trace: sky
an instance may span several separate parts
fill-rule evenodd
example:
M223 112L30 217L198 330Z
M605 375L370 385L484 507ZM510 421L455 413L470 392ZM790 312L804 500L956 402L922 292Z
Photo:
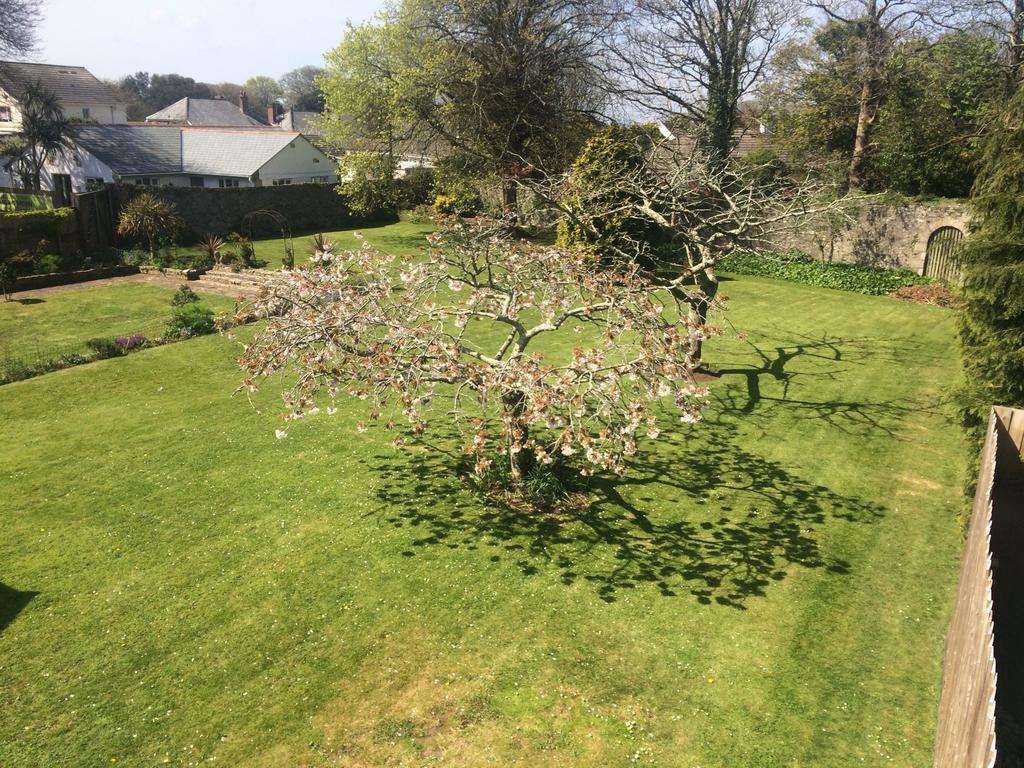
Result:
M58 64L84 66L99 78L112 79L139 71L180 74L205 82L243 82L254 74L276 77L306 64L322 65L324 53L337 46L343 36L347 19L356 22L367 20L384 5L381 0L149 0L43 0L45 19L39 31L39 51L30 60Z

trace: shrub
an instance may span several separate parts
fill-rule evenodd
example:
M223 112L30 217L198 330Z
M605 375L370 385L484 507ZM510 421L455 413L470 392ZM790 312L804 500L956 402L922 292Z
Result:
M443 215L452 215L464 217L471 217L476 215L483 209L483 202L479 192L473 187L466 185L455 188L447 193L436 196L434 206L436 212Z
M62 271L62 260L60 256L50 254L38 257L32 260L33 271L37 274L44 274L57 273Z
M584 228L567 215L558 224L557 243L564 248L580 248L594 254L605 256L616 248L631 252L640 244L658 246L659 232L648 221L631 217L628 205L637 199L616 184L616 179L638 173L644 167L644 158L651 146L650 134L639 128L610 127L601 131L586 141L571 169L569 190L563 203L567 209L592 222L598 230L596 234ZM599 217L585 215L592 211L617 211L615 214Z
M126 337L118 337L114 339L114 343L118 345L125 353L138 349L144 346L148 343L148 339L144 336L140 335L134 335Z
M114 339L108 338L94 338L87 341L86 345L93 353L94 359L105 359L120 356L126 353L125 348L118 344Z
M196 303L200 301L198 295L187 285L181 285L171 300L172 307L177 307L192 303Z
M119 216L117 231L121 236L144 237L148 240L151 259L156 259L158 242L163 238L172 238L184 230L184 222L178 214L174 205L149 193L144 193L135 197L125 205Z
M404 176L395 180L398 206L404 209L411 209L428 202L434 189L435 181L435 175L432 168L413 168L406 171Z
M168 337L173 338L185 339L193 337L212 333L216 330L213 311L201 304L192 302L176 307L168 324Z
M796 251L779 254L763 254L746 251L738 251L717 262L718 269L723 272L777 278L821 287L854 292L870 295L885 295L905 286L931 283L930 279L906 270L899 270L840 263L819 261L806 254Z

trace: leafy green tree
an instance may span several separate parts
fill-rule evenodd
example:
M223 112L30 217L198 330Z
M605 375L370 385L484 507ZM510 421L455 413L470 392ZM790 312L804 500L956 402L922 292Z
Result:
M962 255L963 284L959 328L965 381L958 391L958 402L965 425L972 430L981 431L991 405L1024 406L1024 88L1019 88L984 140L982 160L972 193L975 224Z
M858 184L870 190L888 189L911 194L962 196L969 192L978 153L977 134L992 103L997 99L1003 86L996 43L978 33L958 32L941 36L936 40L908 39L893 48L880 72L868 143L858 164ZM829 22L816 33L810 45L795 45L783 53L782 69L799 74L780 77L792 91L771 93L772 119L777 144L787 156L805 164L830 163L849 169L851 147L857 144L862 64L858 29L847 25Z
M267 106L279 101L284 95L282 87L272 77L260 75L249 78L244 85L244 89L248 97L249 103L254 110L259 112Z
M872 186L896 189L909 194L931 194L959 198L969 194L978 157L978 129L984 120L990 105L1002 91L1004 81L999 67L997 43L989 37L975 33L957 32L942 37L922 53L905 54L899 51L890 61L886 71L887 95L879 113L873 141L874 149L869 173Z
M587 140L573 164L563 200L568 212L559 222L557 233L558 244L565 248L578 247L602 257L625 251L643 253L658 239L657 229L650 219L635 213L641 202L634 187L615 182L645 172L645 157L652 147L651 135L640 128L608 127ZM599 211L604 215L594 216Z
M351 28L341 46L328 57L329 65L324 81L329 111L337 123L351 122L351 133L390 138L414 133L439 138L443 144L480 157L504 183L507 205L516 206L517 180L539 168L553 172L567 167L591 128L604 98L599 86L595 3L582 0L477 0L455 3L438 0L405 0L372 26ZM338 98L344 93L357 95L348 102Z
M323 72L322 68L314 66L303 66L289 72L280 78L279 84L284 100L288 107L294 110L320 112L324 105L323 97L317 80Z

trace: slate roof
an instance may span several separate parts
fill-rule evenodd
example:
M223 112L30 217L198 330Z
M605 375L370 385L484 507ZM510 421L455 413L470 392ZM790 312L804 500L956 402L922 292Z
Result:
M152 128L126 125L84 125L75 128L76 142L111 168L115 172L122 175L181 173L181 129L172 127L156 127Z
M241 130L170 126L122 125L89 125L76 128L76 142L120 175L171 174L186 174L237 177L249 177L291 143L301 137L298 133L257 129Z
M64 103L86 103L119 104L123 102L110 87L99 80L83 67L4 61L0 61L0 86L17 99L28 86L38 82L51 91Z
M193 174L246 177L254 173L299 136L296 132L259 130L243 131L189 130L184 128L182 135L183 172Z
M192 126L237 127L266 127L264 124L245 114L234 103L221 99L199 99L186 97L146 117L146 122L180 123Z
M305 135L316 137L322 136L323 132L316 121L322 116L321 113L310 111L304 111L286 110L276 124L277 128L299 132Z

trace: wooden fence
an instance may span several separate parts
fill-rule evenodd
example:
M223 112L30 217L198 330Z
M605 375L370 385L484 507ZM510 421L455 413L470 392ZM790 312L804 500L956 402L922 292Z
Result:
M1020 634L1021 575L1024 570L1024 518L1022 512L1024 465L1020 459L1024 442L1024 410L995 408L990 415L954 613L947 638L934 761L935 768L1015 768L1022 765L1020 747L1014 740L1021 713L1021 686L1024 681L1024 638Z

